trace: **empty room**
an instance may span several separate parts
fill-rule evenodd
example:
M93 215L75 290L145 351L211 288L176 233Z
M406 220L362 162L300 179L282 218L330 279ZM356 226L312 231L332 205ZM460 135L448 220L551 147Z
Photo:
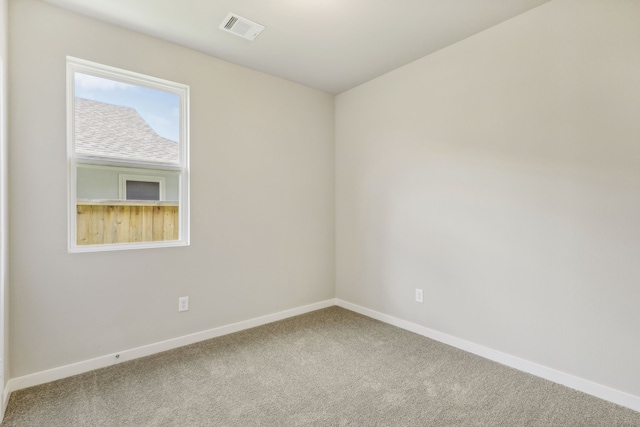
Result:
M2 426L640 426L640 0L0 0L0 346Z

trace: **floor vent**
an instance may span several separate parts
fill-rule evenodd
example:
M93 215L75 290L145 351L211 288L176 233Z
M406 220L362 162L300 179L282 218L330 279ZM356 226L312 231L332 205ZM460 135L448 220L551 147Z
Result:
M229 13L220 25L220 29L252 41L265 29L265 27L233 13Z

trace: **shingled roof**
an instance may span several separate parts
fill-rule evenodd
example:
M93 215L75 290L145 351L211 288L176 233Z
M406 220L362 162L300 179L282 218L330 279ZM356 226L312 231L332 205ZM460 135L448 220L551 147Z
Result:
M156 133L135 109L81 98L75 98L75 141L77 153L86 155L167 163L179 163L179 143L162 137Z

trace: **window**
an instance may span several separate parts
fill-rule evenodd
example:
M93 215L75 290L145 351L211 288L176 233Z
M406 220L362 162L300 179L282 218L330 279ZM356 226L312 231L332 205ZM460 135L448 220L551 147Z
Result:
M69 251L78 252L189 245L189 195L188 86L67 56L68 156L69 180Z
M162 201L166 200L165 191L165 178L161 177L156 177L136 175L131 175L119 174L119 189L120 187L119 197L123 200L151 200Z
M125 188L125 199L130 200L160 200L160 187L158 182L152 182L132 180L127 180Z

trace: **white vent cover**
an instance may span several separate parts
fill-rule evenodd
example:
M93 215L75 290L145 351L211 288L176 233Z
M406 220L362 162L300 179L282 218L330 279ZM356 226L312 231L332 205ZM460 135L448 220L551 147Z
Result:
M252 41L266 28L261 25L233 13L229 13L220 25L219 28L223 30Z

